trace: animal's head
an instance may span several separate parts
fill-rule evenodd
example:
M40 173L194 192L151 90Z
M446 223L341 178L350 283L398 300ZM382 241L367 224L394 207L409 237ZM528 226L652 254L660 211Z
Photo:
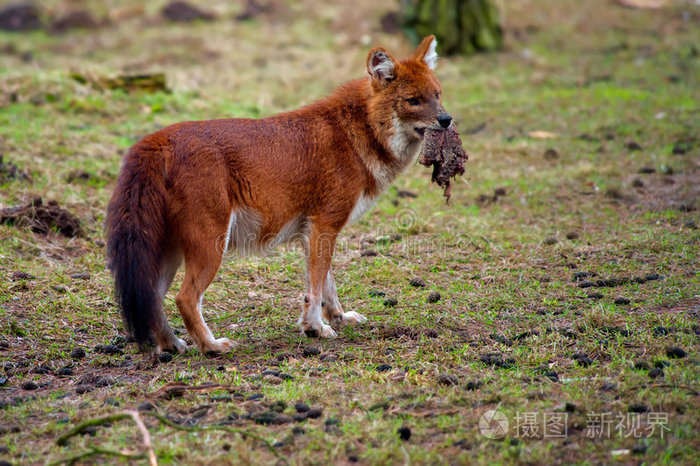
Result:
M436 39L432 35L425 38L409 58L398 62L384 47L375 47L369 53L367 61L367 70L370 76L374 95L371 101L370 111L382 119L381 126L386 125L386 118L392 119L394 131L400 133L404 138L415 141L421 141L426 128L445 129L451 125L452 118L443 107L441 101L441 86L434 72L437 64Z

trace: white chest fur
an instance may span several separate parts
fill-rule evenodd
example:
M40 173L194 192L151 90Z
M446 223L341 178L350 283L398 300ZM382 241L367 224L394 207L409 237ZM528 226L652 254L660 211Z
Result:
M351 213L347 223L352 223L356 221L362 217L367 211L373 207L377 200L377 198L373 198L362 194L358 199Z

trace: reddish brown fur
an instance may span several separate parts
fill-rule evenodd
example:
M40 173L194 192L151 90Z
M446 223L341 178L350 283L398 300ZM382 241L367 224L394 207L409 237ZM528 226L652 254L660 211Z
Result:
M226 339L215 340L202 318L198 302L219 269L231 217L235 220L233 227L243 232L246 220L259 219L256 243L261 244L281 231L285 225L293 225L306 240L308 290L300 323L304 331L331 337L336 333L321 321L320 307L327 322L364 321L358 313L342 313L330 269L335 240L361 198L375 199L392 179L412 162L422 143L421 128L436 127L438 115L445 114L440 102L440 83L424 61L433 37L426 38L410 58L400 63L381 47L371 50L368 59L370 77L349 82L325 99L298 110L262 119L229 119L178 123L145 137L129 151L108 210L107 225L109 233L108 253L117 291L128 328L140 342L153 338L162 350L184 350L184 343L173 335L162 312L162 299L181 260L185 260L185 279L175 301L191 336L202 351L226 351L233 345ZM393 67L390 73L372 72L372 65L384 63ZM420 105L410 105L406 99L420 98Z

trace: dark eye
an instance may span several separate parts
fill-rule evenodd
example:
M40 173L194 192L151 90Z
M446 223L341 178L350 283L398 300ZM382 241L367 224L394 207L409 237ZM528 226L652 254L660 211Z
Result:
M440 97L440 93L439 91L435 93L436 100L437 99L441 98Z
M411 98L407 98L406 101L409 105L414 106L420 105L420 100L417 98L413 97Z

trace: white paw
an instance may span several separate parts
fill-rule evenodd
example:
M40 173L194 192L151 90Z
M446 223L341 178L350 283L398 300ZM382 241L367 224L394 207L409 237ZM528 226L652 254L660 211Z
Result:
M188 350L188 346L184 340L176 338L172 341L170 346L158 346L159 352L171 352L175 350L180 354L184 354Z
M187 351L188 347L185 341L179 338L176 338L174 344L176 350L181 354L185 353Z
M230 339L226 338L220 338L214 340L205 342L200 349L204 354L209 353L225 353L230 351L234 349L235 345Z
M363 315L354 311L353 311L343 313L342 319L343 323L348 324L361 324L367 322L368 319Z
M327 338L332 339L337 337L337 333L335 332L331 326L323 324L322 329L320 335L323 338Z

